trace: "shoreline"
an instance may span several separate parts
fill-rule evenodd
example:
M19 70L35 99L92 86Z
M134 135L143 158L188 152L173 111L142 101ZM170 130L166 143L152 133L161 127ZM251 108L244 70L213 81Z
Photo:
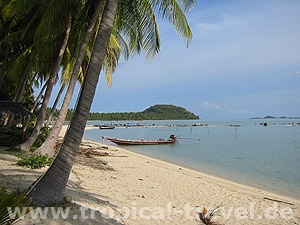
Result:
M74 219L74 217L66 220L61 219L57 220L51 218L46 221L39 219L33 219L27 216L19 224L66 224L80 224L88 222L92 224L126 224L130 225L149 224L176 224L180 225L201 224L197 214L204 207L208 208L220 206L219 215L213 219L219 224L229 225L241 224L245 225L258 224L300 224L300 201L292 198L234 182L161 160L142 155L119 147L83 139L81 148L93 149L98 152L106 153L110 156L88 158L82 163L75 162L70 175L66 192L67 196L75 206L70 212L80 215L80 210L77 206L86 207L88 213L85 215L91 215L92 210L110 212L108 217L111 223L105 223L101 220ZM2 184L10 188L26 188L48 168L34 170L15 166L16 158L12 155L0 154L0 179ZM95 161L111 168L107 170L99 170L94 165ZM67 126L64 126L60 136L64 136ZM85 129L95 129L90 126Z
M188 218L175 210L184 211L186 205L190 205L193 211L200 211L203 207L207 208L221 206L225 213L215 219L217 222L223 224L272 224L280 223L283 224L298 224L300 221L300 201L296 199L253 187L241 184L181 166L161 160L146 156L118 147L110 145L104 145L100 143L84 139L83 142L93 143L104 146L113 151L117 150L116 154L127 157L117 158L105 158L109 165L116 169L116 173L111 176L105 176L104 181L111 180L106 184L101 183L102 190L99 193L110 197L110 203L124 207L137 207L137 209L158 207L166 210L169 203L175 211L172 215L172 220L165 223L165 219L156 219L146 222L152 224L191 224L198 219L196 213L192 213L194 219ZM274 209L272 207L283 209L290 208L293 212L293 217L290 221L279 217L269 219L261 220L261 214ZM237 222L238 218L232 214L228 219L229 211L235 212L243 207L249 213L251 210L253 206L254 214L253 218L246 218L242 216L242 220ZM123 220L128 224L144 224L144 219L131 217Z
M171 166L176 167L187 170L194 173L198 173L204 176L217 182L220 181L229 185L230 186L239 186L244 189L247 189L256 191L269 193L274 196L276 196L279 198L298 202L300 205L300 195L299 198L292 196L290 196L268 190L254 186L249 185L236 181L228 179L212 174L211 174L182 165L167 161L162 160L158 158L153 157L130 151L121 147L116 146L112 145L108 145L108 146L121 148L126 153L135 155L138 157L142 157L146 159L156 161L162 164L166 164L167 166ZM84 139L86 140L100 144L102 143L94 141L92 141L94 140Z
M281 197L289 199L293 199L300 202L300 196L290 195L288 195L283 192L270 190L265 187L265 188L247 184L240 182L237 180L230 179L219 176L212 173L203 172L203 171L195 169L192 168L181 164L169 161L165 161L161 159L151 156L144 155L144 154L128 150L118 145L113 145L107 144L107 145L120 148L126 152L132 154L130 153L135 154L139 156L156 160L160 161L164 163L168 163L175 166L183 168L209 176L216 179L220 179L224 181L225 182L236 184L243 186L248 187L251 189L256 189L262 191L268 192L278 196ZM93 126L95 125L87 125L86 130L98 129L100 128ZM87 139L87 140L98 143L99 144L103 144L99 141L91 140ZM229 125L232 126L234 125Z
M89 142L93 142L98 144L101 145L109 146L111 148L116 148L122 153L131 156L129 155L134 156L155 162L161 165L162 166L172 167L180 170L184 170L194 174L197 175L201 175L201 176L211 180L214 182L219 183L225 184L226 186L236 188L240 190L238 191L245 191L245 193L252 192L256 193L257 192L265 193L275 198L281 199L285 201L295 202L300 205L300 199L294 198L290 196L287 196L277 193L263 189L253 186L247 185L227 179L210 174L200 171L181 165L171 162L166 161L156 158L148 156L134 152L131 151L118 146L103 144L99 142L87 139L83 139L83 142L87 141Z
M128 174L132 174L134 176L136 172L132 169L134 168L150 173L145 176L152 176L152 179L156 180L153 176L164 176L161 193L166 187L168 190L168 185L174 185L172 181L180 178L167 177L167 171L171 171L177 175L174 177L184 176L194 188L188 187L186 191L179 190L185 186L184 182L179 184L176 188L177 191L181 192L190 199L199 199L196 201L201 202L203 198L195 197L199 195L203 197L208 202L210 207L221 205L228 208L233 207L241 207L244 205L253 204L261 204L260 211L266 209L274 204L278 204L284 206L292 206L298 212L300 212L300 200L292 197L286 196L258 188L242 184L222 178L208 174L172 163L157 159L137 153L112 145L105 145L113 149L118 149L118 154L125 155L129 158L122 158L123 161L127 161L127 165L122 161L120 170L128 170ZM113 167L118 169L120 161L114 158L109 158L107 161ZM147 165L154 164L153 171L150 171L142 166ZM224 224L237 224L228 220L219 220ZM164 170L165 176L158 172L152 172L160 169ZM265 224L267 223L260 220L256 220L255 224ZM249 220L250 221L243 221L242 224L253 224L253 221ZM194 192L193 197L189 196L188 192ZM198 209L201 208L201 205L194 203ZM204 189L202 184L199 184L199 180L204 182ZM297 223L300 223L300 217L296 218ZM192 224L187 222L183 222L177 224ZM100 145L104 145L99 142L94 142ZM127 188L131 188L132 184L127 186ZM274 224L275 221L271 222L267 224ZM92 126L86 129L93 129ZM158 183L152 181L152 184ZM290 224L285 221L284 224ZM136 225L141 223L132 223ZM139 164L135 165L138 160ZM131 170L127 168L131 166ZM219 191L219 195L215 193Z
M161 160L139 154L119 147L108 145L103 145L112 150L117 150L118 155L127 156L124 158L106 158L106 161L118 172L111 177L105 176L104 181L113 179L113 184L109 183L99 192L111 197L113 196L111 203L125 207L129 207L133 206L139 209L144 207L149 208L154 207L166 208L169 203L175 211L172 215L172 221L165 223L165 219L157 219L151 220L149 224L188 224L192 224L197 218L196 212L192 214L193 219L188 218L175 210L183 211L188 204L194 211L200 211L203 207L207 208L221 206L225 213L219 217L216 218L216 222L223 224L274 224L278 223L285 224L298 224L300 221L300 201L296 199L263 190L234 182L204 173L171 163ZM274 218L262 220L260 215L273 208L284 209L291 207L294 217L290 220L279 218ZM232 214L229 218L225 215L229 215L230 210L239 210L244 207L247 212L250 212L252 206L255 212L253 218L249 218L245 219L246 214L241 221ZM140 218L128 218L125 224L144 224L144 220ZM85 139L84 142L103 144Z

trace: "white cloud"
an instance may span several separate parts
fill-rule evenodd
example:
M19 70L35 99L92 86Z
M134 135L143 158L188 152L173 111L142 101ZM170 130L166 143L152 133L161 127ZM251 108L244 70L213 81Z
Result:
M194 29L196 34L203 36L201 35L206 35L210 34L211 31L214 31L218 29L220 27L216 24L202 23L198 23L196 24Z
M220 25L225 26L227 27L225 28L232 27L241 26L241 25L243 26L248 23L249 18L245 17L247 16L241 17L240 17L228 14L223 14L222 17L223 21L221 21Z
M202 107L208 109L212 109L220 111L221 109L222 108L213 102L209 102L205 101L206 102L202 102Z
M252 111L246 110L242 110L238 109L240 110L235 110L235 113L238 114L254 114L254 112Z
M250 20L252 20L252 18L240 17L234 15L226 14L222 14L220 17L220 21L213 23L196 23L193 28L193 33L194 33L196 37L199 36L215 35L216 34L212 32L218 32L217 34L219 35L226 31L238 29L241 27L245 27L249 21Z
M161 22L160 30L162 43L162 53L151 63L145 62L143 56L136 57L118 68L113 77L112 91L107 88L105 78L101 76L101 87L96 90L102 93L97 96L103 96L105 91L105 98L114 100L108 101L108 105L124 103L124 95L128 96L128 101L140 109L144 107L146 95L151 97L151 102L166 102L171 101L171 95L177 105L183 105L195 99L194 107L201 116L206 114L212 118L217 117L244 118L249 115L280 114L292 115L298 113L300 93L296 86L299 82L300 72L299 66L300 54L299 48L300 30L297 21L300 21L300 1L265 0L267 1L235 1L230 4L225 1L220 4L212 3L212 10L197 8L188 15L193 34L193 38L187 50L184 40L176 36L171 26ZM290 89L294 89L293 94L288 94Z

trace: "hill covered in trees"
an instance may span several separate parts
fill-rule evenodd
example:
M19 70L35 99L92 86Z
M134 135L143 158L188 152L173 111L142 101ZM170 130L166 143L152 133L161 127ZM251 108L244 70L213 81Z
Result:
M192 120L199 119L199 116L197 116L193 113L186 110L185 108L172 105L154 105L145 110L141 112L136 112L114 113L89 113L89 120L101 120L105 121L122 120Z

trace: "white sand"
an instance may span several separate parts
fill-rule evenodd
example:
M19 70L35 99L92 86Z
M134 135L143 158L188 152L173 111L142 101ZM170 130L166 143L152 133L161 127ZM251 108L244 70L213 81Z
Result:
M101 157L116 171L106 171L96 169L76 163L73 167L67 190L67 194L75 203L102 211L113 212L110 216L114 219L109 222L97 219L89 220L89 224L113 224L117 221L127 224L181 224L202 224L195 211L200 211L202 207L206 208L220 206L219 216L213 219L219 224L300 224L300 201L232 182L172 164L130 152L126 150L112 146L104 145L85 140L87 145L109 148L103 150L117 157ZM25 188L39 175L46 169L35 171L18 167L12 164L16 161L14 156L0 154L0 176L1 184L5 181L4 185L10 187L17 186ZM57 224L80 224L86 221L81 218L76 220L35 220L34 224ZM22 224L28 223L28 218L21 222ZM87 210L85 215L90 215L91 210ZM79 209L71 212L80 213Z

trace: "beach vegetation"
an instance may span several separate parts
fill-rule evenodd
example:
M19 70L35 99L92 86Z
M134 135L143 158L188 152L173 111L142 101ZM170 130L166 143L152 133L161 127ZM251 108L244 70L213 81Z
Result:
M190 28L184 14L195 5L195 0L181 0L181 6L176 0L166 1L125 0L91 1L68 1L48 0L34 1L30 0L20 1L7 0L0 3L0 38L0 100L9 101L20 104L27 109L26 114L19 114L9 109L1 112L0 125L10 128L21 124L22 135L26 136L23 131L29 132L27 140L17 146L21 149L29 151L36 141L43 126L53 86L58 79L58 70L62 71L61 81L71 76L70 85L75 83L78 78L83 81L76 108L73 113L69 129L53 165L31 190L29 197L33 199L33 203L40 206L47 205L49 201L57 201L63 198L68 178L76 156L86 123L101 70L105 70L108 84L111 85L111 75L118 64L122 52L126 59L143 51L148 59L157 55L160 50L160 41L156 16L168 21L172 24L179 35L186 39L188 44L192 37ZM66 103L58 116L53 131L50 136L55 140L58 131L61 127L68 111L68 104ZM44 84L37 98L33 98L33 89L40 88ZM48 183L52 183L55 178L55 187L49 187ZM73 90L69 92L68 98L72 97ZM28 99L29 105L24 104ZM26 121L24 126L24 116Z
M49 135L51 131L51 128L47 127L42 127L39 133L39 134L36 139L31 148L32 152L33 151L37 149L42 145Z
M21 141L27 140L30 136L33 129L33 128L34 127L30 126L29 127L26 131L22 131L22 127L14 127L10 128L4 127L0 127L0 142L2 146L12 147L12 148L20 150L21 149L15 146L23 142ZM51 128L47 127L43 127L40 131L38 136L31 148L30 150L33 151L40 147L45 140L48 136L50 132Z
M39 169L47 165L51 165L52 161L53 163L53 158L50 158L46 155L42 155L38 153L28 154L27 152L23 151L20 153L16 154L16 157L20 160L15 164L22 167L26 167L32 169Z
M0 190L0 224L7 225L11 224L15 222L19 219L18 215L13 213L14 211L15 213L15 208L19 208L24 214L29 212L28 208L26 208L30 205L30 201L24 201L26 198L26 193L20 193L20 191L19 190L13 191L9 193L4 186ZM22 209L25 208L26 212Z

